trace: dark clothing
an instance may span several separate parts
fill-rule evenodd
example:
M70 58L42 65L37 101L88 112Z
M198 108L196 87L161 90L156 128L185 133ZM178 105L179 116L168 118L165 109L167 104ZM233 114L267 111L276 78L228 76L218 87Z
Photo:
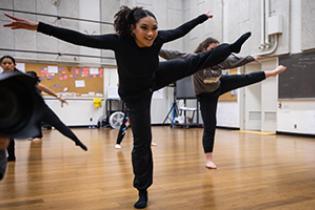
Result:
M34 71L27 71L26 74L32 77L36 80L37 84L41 82L36 72Z
M224 60L228 55L228 45L222 45L222 46L211 51L194 55L184 59L176 59L160 63L160 67L156 73L155 87L148 94L144 94L141 98L136 101L125 101L128 109L129 118L134 138L134 146L132 154L132 160L135 174L134 185L138 190L144 190L152 184L153 167L151 145L152 140L151 127L150 111L152 94L154 90L157 90L164 87L169 84L190 75L199 70L202 69L205 62L213 61L217 59L218 62ZM220 58L216 55L222 55ZM208 60L207 58L212 58Z
M207 93L203 93L197 96L200 102L200 110L204 125L203 139L203 143L204 153L208 153L213 151L215 133L216 123L217 123L216 119L216 115L218 100L219 96L227 92L232 90L250 85L261 81L266 78L264 72L255 72L250 74L240 75L223 75L220 79L220 86L216 91Z
M134 142L134 146L132 152L132 159L133 169L135 176L133 186L139 190L145 190L152 184L153 180L153 161L151 147L152 138L151 127L151 123L150 110L152 94L150 94L135 102L126 103L129 112L128 113L131 126L133 134Z
M43 103L41 107L41 119L38 124L39 134L35 136L32 137L35 138L41 138L43 137L41 128L42 122L46 123L52 126L62 134L67 137L71 139L75 144L79 146L83 145L76 135L73 133L69 127L65 125L53 111L53 110L48 107L47 104ZM8 153L9 155L8 160L15 160L15 143L13 138L10 138L10 142L8 148L7 147Z
M121 126L120 126L116 142L116 144L121 144L122 141L125 135L128 128L127 124L128 122L128 115L126 111L125 110L125 114L123 119L122 122Z
M199 70L221 62L227 58L231 53L231 48L229 44L224 44L211 51L193 55L186 59L178 59L159 63L158 55L161 48L164 43L180 38L186 34L197 25L208 19L207 15L202 15L194 19L173 30L159 31L156 39L151 47L143 48L138 47L133 37L129 36L120 36L116 34L110 34L98 36L92 36L86 35L70 30L51 26L40 22L38 26L38 31L55 37L71 43L91 47L102 49L110 49L114 51L117 63L119 80L119 95L129 109L129 118L134 138L134 147L132 153L132 160L135 177L134 180L134 186L139 190L145 190L152 184L153 166L151 146L152 136L151 132L150 111L151 100L153 91L162 88L171 83L190 75Z
M8 160L10 161L14 161L16 157L15 156L15 142L14 138L10 138L9 141L8 147L7 148L8 156Z
M42 122L44 122L52 126L62 134L67 137L69 138L76 143L80 142L80 141L75 134L71 131L69 127L65 125L53 111L45 104L43 108L42 115Z
M255 60L252 56L240 57L237 56L233 54L232 53L229 57L222 62L216 65L206 68L201 71L196 72L193 76L193 80L194 88L196 95L207 92L213 92L219 88L220 84L220 79L222 76L222 70L227 69L234 68L245 65L246 64ZM167 50L161 49L160 53L159 55L166 60L178 58L179 57L186 58L194 54L190 53L184 53L174 50Z
M5 174L5 173L7 166L7 162L6 151L5 149L1 149L0 152L0 180L2 180Z
M152 90L157 90L177 81L178 80L189 76L206 67L212 66L222 62L231 54L230 45L226 44L221 44L220 46L210 51L203 52L182 58L172 59L167 61L161 62L159 68L156 73L156 77L155 84Z
M198 99L200 103L200 110L204 125L203 138L203 147L205 153L212 152L214 144L215 130L217 122L216 119L216 115L218 100L219 96L229 91L252 84L262 81L265 77L264 72L259 72L250 74L242 75L228 75L222 76L222 70L232 68L238 67L246 64L255 60L253 57L249 56L242 58L232 54L225 60L217 65L211 66L201 71L196 72L193 76L193 82L195 91ZM188 58L196 54L190 53L183 53L178 51L168 50L160 50L160 56L165 59L174 59L180 57L184 58Z
M15 141L13 137L9 137L9 143L7 148L8 156L8 160L11 161L15 161L16 157L15 156ZM39 78L32 75L26 74L32 77L36 80L36 84L37 83L39 82ZM24 73L16 68L15 67L13 71L16 72L23 74L24 74Z
M70 129L70 128L65 125L54 112L46 103L44 103L41 108L42 110L42 114L41 121L38 126L41 128L43 122L48 124L56 128L56 130L57 130L65 136L69 138L75 142L75 143L79 143L80 141L77 137ZM40 80L36 72L32 71L28 72L25 73L36 79L37 83L40 83ZM42 134L41 129L40 130L40 134L35 137L38 138L42 138L43 135Z
M56 27L40 22L38 26L38 31L43 33L74 44L101 49L109 49L114 51L118 67L119 81L119 94L122 99L132 99L140 97L144 93L148 94L149 90L153 85L155 77L155 73L159 65L159 61L158 54L163 44L179 38L186 34L197 25L209 19L206 15L202 15L184 24L173 30L162 30L158 32L158 35L152 46L147 48L139 48L136 43L133 37L129 36L120 36L116 34L108 34L95 36L85 35L78 32L62 28Z

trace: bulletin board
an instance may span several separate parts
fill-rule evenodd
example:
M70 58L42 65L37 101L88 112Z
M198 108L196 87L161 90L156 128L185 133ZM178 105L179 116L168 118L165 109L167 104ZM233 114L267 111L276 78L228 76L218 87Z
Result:
M40 79L42 84L48 87L57 93L62 92L69 93L73 93L78 96L81 96L82 94L97 93L104 94L104 82L103 84L104 69L100 67L88 67L74 66L59 64L49 64L29 63L25 63L25 71L35 71L38 75Z
M230 91L224 94L219 97L219 101L230 102L238 101L237 100L237 93L234 89L233 91ZM227 70L223 70L222 73L228 75L236 75L238 73L237 68L232 68L234 69Z

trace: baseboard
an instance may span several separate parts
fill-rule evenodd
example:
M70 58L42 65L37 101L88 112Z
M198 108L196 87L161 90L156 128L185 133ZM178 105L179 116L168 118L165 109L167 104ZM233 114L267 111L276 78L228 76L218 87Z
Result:
M215 127L217 128L229 130L240 130L240 128L236 127L230 127L220 126Z
M315 134L308 134L294 133L290 132L276 131L276 134L286 135L295 136L306 137L310 137L314 138L315 136Z

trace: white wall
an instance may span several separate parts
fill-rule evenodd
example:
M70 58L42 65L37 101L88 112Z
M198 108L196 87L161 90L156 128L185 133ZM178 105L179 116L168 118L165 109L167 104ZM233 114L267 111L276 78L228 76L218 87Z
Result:
M240 128L240 115L239 117L240 112L238 111L239 109L239 102L219 102L217 109L217 126L235 128Z
M112 22L113 16L120 6L124 4L131 6L142 6L153 11L157 15L160 29L172 28L209 10L213 14L214 18L200 25L182 39L165 45L167 49L176 49L191 52L195 49L198 43L208 36L212 36L223 42L232 42L241 34L247 31L252 31L252 36L246 43L242 49L241 55L254 55L260 53L259 46L261 39L261 22L260 18L261 0L255 0L135 0L95 0L91 1L75 0L60 1L60 5L56 6L45 0L31 0L27 1L19 0L0 0L0 7L17 9L43 13L93 19ZM281 15L283 19L283 33L280 37L278 50L272 55L276 59L281 54L302 52L315 49L315 31L314 18L315 0L270 0L270 15ZM232 105L244 111L244 113L239 112L227 119L225 115L231 108L225 104L219 104L218 121L220 125L234 124L241 127L262 130L267 129L262 121L264 108L272 104L272 110L278 102L277 98L270 99L266 105L265 97L272 87L277 83L277 78L262 84L244 89L237 103ZM62 42L44 35L30 32L12 31L0 27L0 42L2 48L71 52L76 53L99 55L113 57L113 52L87 49ZM306 111L305 116L313 116L312 108L315 104L315 101L298 101L299 106L296 107L296 100L285 101L286 109L286 115L280 114L281 110L277 109L276 126L278 130L297 132L286 119L287 117L304 123L299 123L302 129L313 123L312 118L302 118L300 113ZM172 101L172 88L163 90L164 98L156 97L152 102L152 122L157 123L161 122L164 114L166 115ZM56 24L89 33L113 33L113 28L107 25L97 26L92 23L88 25L72 21L59 20ZM37 60L45 60L74 61L74 58L57 58L53 56L27 54L22 53L16 53L12 55L18 58ZM254 115L248 113L247 107L252 107L254 111L260 112L260 122L244 124L242 119L248 118L255 119ZM260 70L265 67L272 67L275 63L270 66L266 60L262 60L261 66L250 65L246 67L246 72ZM53 23L56 19L44 17L35 17L30 15L16 14L22 17ZM115 64L115 60L105 59L102 63ZM252 98L252 104L242 97ZM80 62L94 62L93 58L89 59ZM156 109L160 108L162 114L157 114ZM6 52L0 51L1 54L13 54ZM0 19L6 19L2 13Z
M35 33L30 31L20 30L11 30L0 27L0 38L1 48L42 51L79 54L84 54L97 56L101 56L101 51L97 49L93 49L85 47L78 46L64 42L40 33ZM32 0L26 1L20 0L8 1L0 1L0 7L4 8L41 13L52 15L62 16L100 21L101 17L100 0L90 0L92 1L79 0L55 1L59 4L53 4L54 1L40 0ZM65 19L57 20L57 18L51 17L38 16L30 14L15 13L16 16L36 21L40 21L62 27L64 27L82 32L88 34L98 34L108 32L103 28L101 28L99 24L95 23ZM75 57L63 56L59 57L55 55L38 54L28 53L8 52L0 51L0 54L12 54L16 59L31 60L37 60L63 62L86 63L100 63L99 59L79 57ZM114 64L113 59L101 61L105 64ZM2 13L1 14L1 20L8 20ZM118 7L114 9L117 10ZM112 53L111 56L113 58Z
M79 14L80 18L84 19L100 21L100 4L99 0L88 0L90 1L83 0L79 0ZM79 30L86 34L92 35L96 35L101 34L101 30L100 24L81 21L79 21ZM79 49L80 54L99 56L101 56L101 50L85 47L80 46ZM79 62L92 63L100 63L102 59L96 58L77 57Z
M262 92L261 94L262 100L261 98L262 116L262 125L260 130L264 131L268 131L275 132L277 128L277 114L278 86L278 77L271 77L261 82L261 88ZM264 62L262 62L261 69L263 71L268 71L273 69L278 65L278 61L275 57L270 59L264 60Z
M295 99L297 100L278 100L279 107L277 111L277 131L284 132L304 134L315 134L314 130L315 124L315 101L307 99L308 100ZM291 46L291 53L299 53L306 50L315 50L315 35L314 37L315 29L314 23L315 17L315 1L309 0L291 0L291 7L292 5L291 14L291 38L290 42Z
M302 47L301 45L302 50L307 50L314 49L315 47L315 38L314 34L315 30L315 23L314 25L315 17L315 2L312 0L301 0L301 5L300 7L302 11L301 12L301 33Z
M278 110L277 112L278 124L277 131L284 132L304 134L315 134L315 101L307 101L305 100L301 101L295 100L297 101L290 101L284 100L279 102Z
M244 125L243 129L250 130L261 130L262 124L262 83L258 83L244 88L244 94L240 100L244 103L244 113L242 113L244 116ZM261 67L261 65L256 63L252 63L252 64L245 66L245 72L243 73L249 73L253 72L260 71Z
M260 84L247 87L240 91L240 97L237 103L231 104L228 106L220 101L217 115L218 117L218 125L227 125L232 122L240 122L233 125L238 125L243 129L282 131L301 133L314 133L309 128L314 125L313 117L315 113L314 109L315 101L307 100L295 102L295 100L280 102L285 104L285 109L278 109L277 106L279 102L277 94L278 81L277 77L267 80ZM196 32L192 32L190 36L186 38L184 45L185 51L191 51L195 48L196 44L202 41L205 36L210 35L224 42L232 42L241 34L247 31L251 31L252 35L242 48L241 55L255 55L262 52L258 48L261 41L261 0L222 0L218 1L210 0L185 0L184 5L185 19L189 19L195 16L200 10L200 5L203 5L203 10L216 8L214 12L219 12L219 14L215 14L214 18L218 17L218 23L213 28L201 28ZM315 1L309 0L270 0L270 11L268 16L281 15L283 23L282 34L279 39L279 45L276 51L272 55L273 62L269 58L261 60L261 64L246 65L245 72L248 72L271 69L277 65L277 60L279 55L290 53L298 53L308 50L315 50L315 30L314 19ZM228 119L226 113L230 113L230 106L238 107L240 111L236 115L231 115ZM299 124L298 128L292 128L292 124ZM286 119L288 118L292 119L292 122Z
M93 104L93 99L91 98L76 98L78 99L70 98L66 98L68 103L68 105L64 105L64 107L61 107L60 103L61 102L52 98L49 97L45 99L46 104L57 114L57 116L68 126L92 126L97 125L98 119L103 116L104 110L104 102L103 100L102 107L98 108L95 108Z
M163 29L173 28L183 23L182 0L164 0L140 1L132 0L128 1L108 0L104 1L98 0L93 0L89 1L83 0L69 0L65 1L61 0L57 5L52 4L53 1L41 0L32 0L28 1L18 0L12 1L10 0L0 1L0 7L56 15L100 21L113 22L114 14L118 11L120 6L124 4L131 6L142 6L153 11L156 15L158 19L160 28ZM0 38L1 48L21 49L80 54L108 57L114 57L114 53L110 51L94 49L70 44L42 34L26 31L13 31L0 27ZM15 15L37 21L42 21L59 26L73 29L88 34L114 33L112 25L101 25L94 23L61 19L56 21L56 18L19 14ZM40 60L62 62L72 62L91 65L100 63L112 65L117 65L114 59L103 59L79 57L59 57L50 55L21 53L16 53L0 51L0 54L11 54L19 60L27 61L32 60L36 61ZM162 123L170 107L173 100L173 92L172 88L166 88L154 95L152 102L152 123L158 124ZM109 69L106 76L106 67L105 69L105 93L107 94L108 87L107 84L117 84L117 70ZM183 39L167 44L167 47L172 47L182 51L183 47ZM63 119L69 117L68 115L63 116L65 112L58 108L54 108L55 106L51 99L49 102L57 112ZM82 107L86 107L86 102L84 99ZM1 14L1 19L8 19Z

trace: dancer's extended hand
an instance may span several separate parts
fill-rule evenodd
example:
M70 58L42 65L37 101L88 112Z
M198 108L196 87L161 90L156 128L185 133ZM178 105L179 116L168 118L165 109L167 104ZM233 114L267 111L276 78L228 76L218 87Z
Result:
M62 108L64 104L68 105L68 102L60 96L57 97L57 99L61 102L61 106Z
M2 26L7 27L13 29L13 30L18 29L24 29L29 30L36 31L38 26L38 22L33 22L29 20L25 19L18 18L14 16L10 15L6 13L4 15L11 19L11 22Z
M210 12L206 12L205 15L210 19L214 17L212 16L214 15L210 14Z

